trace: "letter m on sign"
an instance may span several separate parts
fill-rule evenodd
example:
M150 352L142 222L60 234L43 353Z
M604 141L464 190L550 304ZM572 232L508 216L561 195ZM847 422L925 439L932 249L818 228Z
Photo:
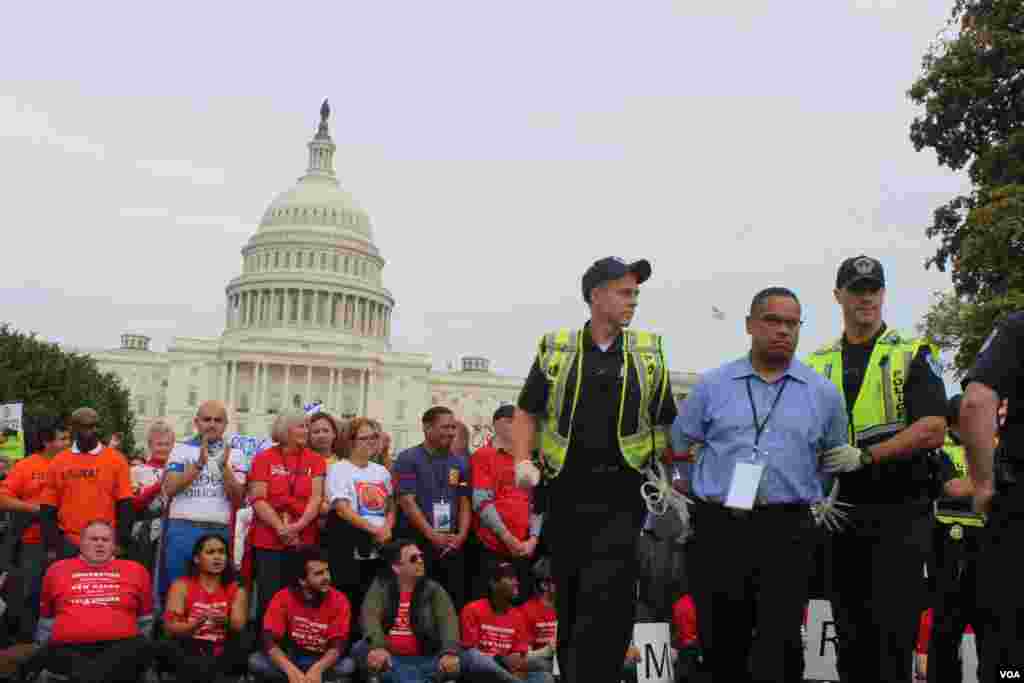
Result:
M653 644L648 643L644 645L644 665L645 681L674 681L674 674L672 668L671 651L668 643L662 644L660 655Z

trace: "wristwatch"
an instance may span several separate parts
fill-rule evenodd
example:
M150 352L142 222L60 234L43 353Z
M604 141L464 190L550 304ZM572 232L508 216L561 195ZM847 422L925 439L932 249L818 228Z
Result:
M874 464L874 459L873 455L870 450L870 447L866 447L861 450L860 462L864 466L870 466Z

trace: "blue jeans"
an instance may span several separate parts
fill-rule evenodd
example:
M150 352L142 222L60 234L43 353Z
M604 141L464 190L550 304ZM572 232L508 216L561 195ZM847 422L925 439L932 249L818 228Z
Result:
M278 668L265 652L257 651L249 656L249 669L252 674L267 680L287 680L286 674ZM331 669L324 673L324 678L334 681L351 681L355 670L354 660L350 657L341 657ZM296 654L288 653L289 658L296 667L305 673L320 657L304 654Z
M476 649L466 649L460 655L460 668L466 679L472 681L503 683L531 683L550 683L554 680L551 673L540 671L530 671L525 679L521 679L514 676L493 657L485 655Z
M439 657L433 656L401 656L391 655L392 665L390 669L379 674L380 683L422 683L439 670ZM367 672L368 642L364 639L352 646L351 656L360 671Z

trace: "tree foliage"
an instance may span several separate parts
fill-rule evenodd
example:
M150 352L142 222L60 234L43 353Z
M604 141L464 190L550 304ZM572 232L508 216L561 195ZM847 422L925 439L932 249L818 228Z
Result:
M37 339L34 334L28 335L18 332L5 323L0 325L0 403L23 402L27 422L42 415L66 416L79 407L92 407L99 413L99 432L104 438L115 432L123 432L122 452L131 453L134 448L133 429L136 420L131 409L130 393L115 374L101 372L92 358L86 355L63 350L58 345Z
M922 74L907 93L924 110L911 124L910 137L916 149L933 149L940 164L954 170L966 169L972 184L971 194L955 197L935 210L932 225L926 229L926 236L939 242L936 252L926 262L926 267L952 271L954 292L939 294L922 327L945 349L958 349L954 366L962 373L970 366L984 338L1001 316L1024 305L1024 8L1019 0L956 0L947 33L937 39L923 59Z

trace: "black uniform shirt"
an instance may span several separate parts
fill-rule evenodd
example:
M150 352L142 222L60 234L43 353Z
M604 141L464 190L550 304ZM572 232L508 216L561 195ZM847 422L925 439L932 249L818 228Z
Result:
M591 491L595 500L600 500L608 486L618 488L624 483L616 472L601 471L616 468L639 487L640 476L625 464L618 441L618 415L624 379L621 374L623 364L622 335L618 336L607 350L602 351L592 340L588 321L583 330L583 376L572 425L571 439L566 464L556 480L558 487L572 483L582 496ZM518 400L518 408L539 417L546 413L549 387L546 377L535 360ZM623 415L623 431L628 434L636 429L636 405L640 398L639 383L635 380L629 384ZM653 414L657 404L652 408L652 424L670 427L677 414L675 402L669 387L658 414ZM571 398L575 383L575 369L568 377L567 404L563 412L563 425L571 409ZM653 396L660 395L661 387L659 383ZM635 375L636 370L631 363L630 370Z
M903 456L841 475L841 499L855 503L888 503L919 501L929 498L930 472L926 453L920 452L909 457ZM904 392L908 425L922 418L934 416L945 417L947 412L947 402L944 382L938 372L932 368L931 350L923 345L909 366ZM847 409L851 414L865 375L870 357L876 343L886 330L884 323L878 334L867 343L856 345L847 343L844 336L842 346L843 386Z
M963 383L964 388L973 380L985 384L998 394L1000 398L1008 400L1007 419L1001 431L1001 447L1008 460L1016 462L1018 469L1024 462L1024 454L1020 451L1024 443L1024 406L1020 400L1024 385L1024 312L1016 312L996 328L983 346L974 364Z

